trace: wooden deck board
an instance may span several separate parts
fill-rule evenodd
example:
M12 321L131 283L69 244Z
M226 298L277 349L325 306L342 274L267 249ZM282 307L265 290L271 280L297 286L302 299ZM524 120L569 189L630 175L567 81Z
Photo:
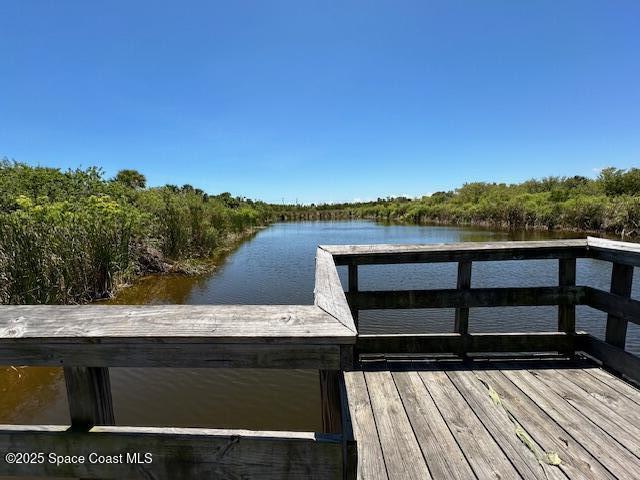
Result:
M602 369L597 368L585 370L588 374L596 378L614 390L628 398L640 406L640 390L625 382L621 382L615 376Z
M421 449L425 458L429 460L428 465L433 479L453 479L466 480L474 478L475 476L464 455L433 400L417 372L413 371L406 372L393 372L393 377Z
M358 445L358 479L377 480L387 480L386 468L373 413L363 372L359 371L344 372L344 376L350 412L353 424L353 433Z
M533 375L542 380L552 390L558 394L584 415L637 456L640 456L640 428L611 409L601 400L589 395L585 390L568 381L565 377L558 375L553 369L544 371L530 371Z
M542 409L503 375L498 370L476 370L475 374L482 379L495 390L517 420L523 427L541 446L545 452L556 451L562 460L560 467L569 478L578 478L594 480L616 479L613 475L592 455L576 440L559 425L548 416L546 412Z
M640 406L623 393L634 394L622 380L598 369L589 368L581 369L568 362L566 372L554 364L540 362L538 370L523 364L473 362L467 366L457 363L388 362L364 366L362 371L344 373L357 443L360 479L406 479L411 478L456 479L516 478L537 479L638 479L640 470L640 459L634 453L637 442L631 435L640 427ZM560 466L540 465L535 453L516 436L516 425L521 426L528 434L538 455L556 451L561 460ZM488 384L499 395L502 405L496 405L489 395Z
M541 463L528 449L524 449L522 442L516 434L516 425L510 417L507 411L500 405L496 405L490 396L489 391L476 377L468 372L452 371L447 374L481 422L504 452L523 479L535 480L539 478L544 478L561 480L567 478L558 468ZM534 447L540 452L544 451L534 440Z
M589 419L583 415L560 396L548 389L546 385L527 371L519 370L502 370L502 373L544 410L553 420L564 428L577 440L611 472L620 479L637 480L640 469L640 460Z
M401 478L421 480L427 480L431 477L420 448L406 413L390 372L386 371L372 371L365 373L370 398L389 478Z
M469 463L479 479L515 479L522 478L500 447L485 428L453 384L444 371L421 371L420 375L429 392L434 399L450 430L461 447Z

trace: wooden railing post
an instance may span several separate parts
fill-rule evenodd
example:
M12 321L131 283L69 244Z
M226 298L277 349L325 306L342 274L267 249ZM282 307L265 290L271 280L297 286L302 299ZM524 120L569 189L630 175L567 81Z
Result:
M634 267L629 265L613 263L611 279L611 284L610 293L628 298L632 295L631 294ZM625 349L627 329L627 320L608 313L606 328L606 342L619 348Z
M574 342L576 315L575 305L558 305L558 331L572 336L567 339L568 347L564 353L573 354L575 346ZM576 258L559 259L559 287L576 286Z
M353 293L358 292L358 265L354 263L350 263L348 267L348 292ZM355 305L350 306L352 316L356 330L358 327L358 310Z
M467 349L468 326L469 308L465 307L457 307L455 313L454 332L462 335L461 350L462 356L466 355ZM457 290L468 290L471 286L472 261L461 261L458 263L457 286Z
M321 370L319 374L320 380L322 425L324 433L338 433L342 431L341 412L341 403L339 381L341 371L335 370Z
M108 368L86 367L65 367L64 371L71 421L73 430L87 430L96 425L115 425L112 399Z

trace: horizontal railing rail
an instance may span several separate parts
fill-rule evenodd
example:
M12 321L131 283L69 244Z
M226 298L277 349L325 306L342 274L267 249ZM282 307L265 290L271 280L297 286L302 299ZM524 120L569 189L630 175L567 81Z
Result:
M348 288L346 295L357 327L360 310L438 308L455 308L454 328L452 334L394 335L358 335L355 354L380 353L423 353L464 355L481 353L584 352L599 360L607 367L636 381L640 381L640 359L625 350L628 321L640 325L640 301L630 298L634 266L640 266L640 245L590 237L586 239L514 242L407 245L331 245L320 247L332 255L336 265L348 265ZM358 284L358 266L372 265L438 262L458 262L457 289L360 291ZM478 334L469 332L469 308L507 306L558 306L558 331L550 332ZM554 286L507 288L471 288L472 266L473 262L558 259L558 284ZM580 257L612 262L611 288L609 292L588 286L576 285L576 261ZM576 332L576 316L575 309L576 305L585 305L608 313L605 341L583 332Z

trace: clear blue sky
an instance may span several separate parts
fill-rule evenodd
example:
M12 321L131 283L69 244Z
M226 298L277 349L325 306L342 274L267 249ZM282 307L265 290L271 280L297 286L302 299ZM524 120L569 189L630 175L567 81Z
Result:
M213 193L225 191L271 201L340 201L401 194L419 195L478 180L511 182L550 175L595 175L597 169L611 164L623 168L640 165L640 1L585 0L351 1L250 1L211 2L19 0L0 2L0 155L35 164L68 167L99 165L111 176L120 168L140 169L152 185L189 183Z

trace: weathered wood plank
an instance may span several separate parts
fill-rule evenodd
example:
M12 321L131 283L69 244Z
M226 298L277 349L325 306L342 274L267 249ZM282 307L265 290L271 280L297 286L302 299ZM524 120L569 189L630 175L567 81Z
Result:
M349 409L352 421L354 436L357 442L358 460L357 478L361 480L387 480L387 473L377 428L369 397L367 385L362 371L344 372L344 378Z
M556 467L540 462L529 448L522 443L515 433L517 427L509 417L506 410L501 406L496 405L490 397L488 389L469 371L449 371L447 375L467 402L472 410L480 420L484 426L504 452L523 479L535 480L542 478L566 480L565 475ZM534 448L541 452L545 452L536 441L532 439Z
M502 288L477 288L465 290L451 289L417 290L365 291L354 293L348 293L349 301L360 310L375 309L404 309L427 308L459 308L515 306L572 305L585 303L586 297L585 288L581 286L556 287L524 287Z
M557 375L561 376L576 387L582 389L589 395L611 410L631 424L637 426L640 419L640 406L623 394L619 392L612 387L600 381L596 378L585 371L590 369L555 369ZM622 382L621 378L616 382Z
M436 480L444 480L453 479L466 480L476 478L463 453L450 431L417 372L413 371L402 372L394 371L392 374L410 422L422 451L431 475Z
M562 376L557 374L554 370L533 370L529 372L552 390L611 436L636 456L640 456L640 428L633 423L629 422L614 411L608 408L600 401L589 395L582 389L577 387ZM640 408L635 416L639 418Z
M612 438L603 430L579 412L561 397L551 390L543 383L525 370L502 370L503 374L528 396L555 421L565 429L591 453L612 473L620 479L635 480L640 467L640 460Z
M73 430L87 430L96 425L114 425L115 423L110 381L108 368L84 367L64 367L64 373L71 421Z
M603 363L604 366L624 375L637 382L640 382L640 358L619 348L605 342L590 335L580 336L579 346L584 352L592 356Z
M103 343L87 344L65 343L50 343L37 340L33 341L15 341L11 343L0 344L0 365L53 366L134 367L178 367L201 368L278 368L289 369L296 368L336 370L341 368L341 352L340 345L307 345L299 344L287 345L241 344L165 343L130 343L125 344Z
M362 265L367 264L385 264L439 262L515 260L562 258L579 258L587 256L587 240L553 240L549 241L513 242L473 242L442 244L403 245L391 244L363 245L324 245L320 247L334 255L336 265L343 265L354 263Z
M359 290L358 279L358 266L355 264L350 264L348 267L348 292L353 293L357 292ZM359 314L357 308L350 304L350 308L355 327L358 328Z
M339 378L342 373L338 370L319 370L319 376L321 407L321 414L322 418L323 432L328 433L338 433L342 431L341 414L340 394L339 385Z
M563 259L559 260L559 287L573 287L576 283L576 258L571 259ZM558 310L558 330L567 333L575 333L575 305L559 305Z
M332 255L320 247L316 250L316 261L314 297L314 304L334 318L353 333L357 331L351 314L351 310L342 287Z
M575 336L560 332L533 332L529 333L479 333L469 334L466 339L466 350L470 353L493 352L497 353L510 352L520 353L531 352L565 351L574 347L572 342L576 338L580 339L587 334L580 333ZM359 335L356 349L359 354L370 353L434 353L442 354L459 352L462 345L462 335L453 333L451 334L419 334Z
M617 295L594 288L590 287L584 287L586 291L586 300L584 303L592 307L610 314L614 316L640 325L640 301Z
M57 341L65 343L143 343L147 342L210 343L305 343L318 344L355 343L354 334L321 309L311 305L298 306L292 305L149 305L139 306L99 305L65 306L61 305L0 305L0 344L6 344L18 339L46 339L50 344Z
M612 268L611 281L611 286L610 293L624 297L630 297L631 293L633 277L633 266L625 265L618 263L614 263ZM605 341L614 346L624 349L626 344L627 324L627 320L608 313L607 317Z
M483 479L517 479L521 477L504 453L471 410L462 396L444 372L430 371L421 371L419 374L448 426L464 453L467 460L473 469L477 477Z
M358 457L357 444L354 433L354 423L351 414L347 389L344 374L341 373L339 378L340 404L342 428L341 434L343 445L343 467L345 480L356 480L358 471L357 467Z
M616 478L590 453L560 425L553 420L532 400L503 375L499 371L488 368L480 370L474 370L474 374L497 392L501 400L522 426L541 446L546 451L553 451L557 452L562 461L560 468L566 473L568 478L582 478L592 480L608 479L612 480Z
M457 289L461 291L468 291L471 286L472 262L468 261L462 261L458 263L457 285ZM455 310L454 331L455 333L459 333L464 335L468 333L469 307L460 307Z
M2 474L23 476L38 475L65 477L135 479L146 478L173 480L181 478L270 479L342 479L342 447L340 436L298 432L260 432L234 430L134 427L94 427L88 432L66 432L61 426L47 427L17 426L0 426L0 451L7 452L53 452L63 455L85 455L86 462L57 466L46 461L42 464L2 464ZM123 454L124 464L91 463L88 458L91 452L113 456ZM126 463L126 453L142 453L142 462L146 452L151 454L151 463Z
M421 479L428 480L432 478L430 474L410 423L390 372L386 371L365 371L365 376L372 408L389 478L394 479Z
M601 382L623 395L637 404L640 405L640 390L634 386L604 370L605 369L594 368L585 370L585 372L597 379Z
M624 264L634 266L640 266L640 245L636 243L616 241L594 237L587 237L588 252L589 256L596 259Z

